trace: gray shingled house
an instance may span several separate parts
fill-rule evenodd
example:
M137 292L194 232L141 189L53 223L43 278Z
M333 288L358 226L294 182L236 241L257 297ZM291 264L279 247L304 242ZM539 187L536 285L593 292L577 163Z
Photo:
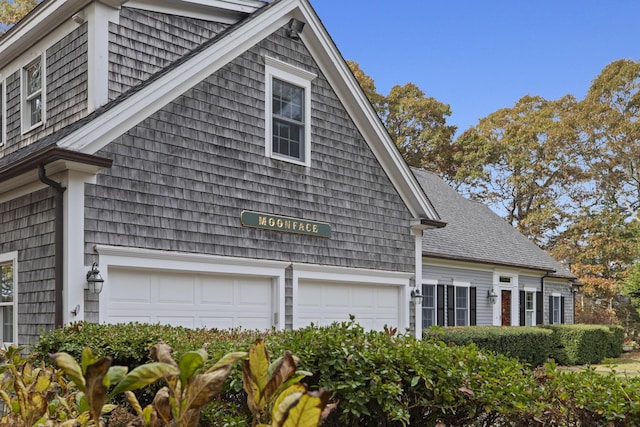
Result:
M483 204L466 199L436 175L423 170L413 169L414 173L442 220L447 223L447 227L425 231L423 241L422 305L421 320L424 327L436 325L458 326L463 325L524 325L573 323L574 293L576 287L575 276L566 268L554 259Z
M413 308L412 290L421 284L423 232L444 225L401 156L307 0L278 0L267 3L255 0L45 0L0 39L0 192L1 342L33 343L42 331L75 321L109 323L135 321L200 327L291 328L348 319L350 313L367 328L412 328L422 312Z

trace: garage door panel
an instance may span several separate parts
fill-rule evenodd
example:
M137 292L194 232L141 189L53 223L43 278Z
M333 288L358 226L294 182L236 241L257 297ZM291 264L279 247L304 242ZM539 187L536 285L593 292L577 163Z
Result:
M313 323L319 325L328 325L334 322L348 321L351 315L355 316L355 321L366 329L381 329L386 325L396 327L401 324L400 313L400 288L396 286L372 285L357 283L326 283L315 281L306 282L301 280L298 285L295 325L297 327L303 327Z
M158 323L188 327L229 328L240 327L254 329L269 329L272 325L274 301L272 279L264 277L251 277L182 272L164 272L110 267L109 272L109 290L107 303L101 306L101 320L110 323L120 323L132 321L146 323Z

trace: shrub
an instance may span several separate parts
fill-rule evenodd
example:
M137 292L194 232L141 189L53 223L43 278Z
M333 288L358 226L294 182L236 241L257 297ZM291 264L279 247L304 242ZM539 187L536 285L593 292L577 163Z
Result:
M435 328L424 331L424 336L439 339L445 342L457 345L467 345L472 343L484 350L517 358L520 362L535 366L540 366L546 362L554 349L555 340L551 331L535 327L512 327L490 326L474 326L470 327L457 327Z
M600 363L604 358L611 357L618 357L621 352L624 336L621 327L598 325L580 325L546 325L541 327L552 331L556 342L555 351L550 355L558 363L564 365L579 365Z

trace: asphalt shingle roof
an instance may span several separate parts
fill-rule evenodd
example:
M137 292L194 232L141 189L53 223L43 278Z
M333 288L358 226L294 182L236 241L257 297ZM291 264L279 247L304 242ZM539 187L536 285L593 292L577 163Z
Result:
M483 204L465 198L435 174L419 169L411 168L415 176L442 219L447 225L443 228L425 230L423 241L423 255L441 258L527 268L550 272L551 276L574 279L575 275Z

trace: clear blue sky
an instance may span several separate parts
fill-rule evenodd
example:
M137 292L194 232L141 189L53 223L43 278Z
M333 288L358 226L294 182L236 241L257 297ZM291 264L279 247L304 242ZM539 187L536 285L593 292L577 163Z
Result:
M459 127L459 132L477 123L479 119L501 108L509 107L527 93L555 100L567 94L583 98L591 82L609 62L623 58L640 60L640 0L310 0L313 6L344 57L359 63L364 72L373 78L378 92L386 95L394 84L416 83L426 94L450 105L453 113L448 122Z

